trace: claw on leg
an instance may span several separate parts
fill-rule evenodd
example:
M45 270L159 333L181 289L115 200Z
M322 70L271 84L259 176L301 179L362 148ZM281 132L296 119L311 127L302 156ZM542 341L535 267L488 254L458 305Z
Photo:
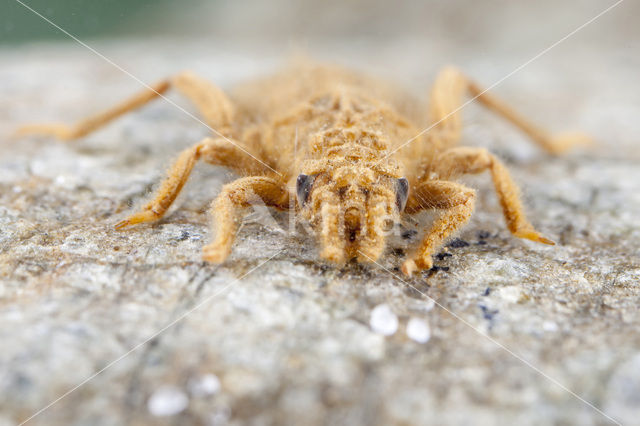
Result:
M24 125L18 128L12 135L12 139L17 139L26 136L34 135L37 136L50 136L60 140L68 141L69 140L74 139L73 133L67 125L61 124L30 124L28 125Z
M422 270L427 270L433 268L433 261L431 255L425 255L415 258L410 258L404 262L401 268L402 272L407 276L411 276L415 272Z
M151 222L157 220L160 215L152 210L145 210L132 215L126 219L119 222L115 225L115 230L120 230L133 225L141 223Z
M211 243L211 244L204 246L202 250L202 259L207 262L217 264L223 263L229 255L231 251L231 245L225 246L221 244Z
M578 132L565 132L554 135L552 135L545 144L545 148L552 154L561 154L575 147L586 147L594 145L594 140L589 135Z
M535 230L531 229L523 229L525 230L520 230L514 233L515 237L526 239L544 244L551 245L555 245L555 242L543 236Z

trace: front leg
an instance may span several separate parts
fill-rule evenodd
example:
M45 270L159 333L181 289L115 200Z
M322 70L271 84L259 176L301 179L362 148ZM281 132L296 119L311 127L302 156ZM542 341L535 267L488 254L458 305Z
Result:
M242 210L255 202L263 202L267 205L285 210L289 208L289 191L285 184L268 177L252 176L239 179L223 187L222 191L212 204L211 213L216 236L213 242L203 248L203 260L213 263L221 263L228 257L242 218Z
M407 208L409 213L414 213L420 210L429 208L444 209L444 211L434 222L417 249L411 257L403 263L402 268L403 273L409 276L416 270L432 268L432 255L441 245L445 239L467 222L472 213L475 200L475 191L458 183L447 181L427 181L418 185L412 193Z

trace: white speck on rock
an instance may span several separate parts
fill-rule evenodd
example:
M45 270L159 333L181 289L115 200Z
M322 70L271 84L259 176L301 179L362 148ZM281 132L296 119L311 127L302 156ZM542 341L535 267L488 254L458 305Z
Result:
M195 377L189 380L188 384L188 388L191 395L197 397L202 397L209 396L215 394L219 391L221 386L220 381L216 375L212 374L206 374L199 377Z
M499 288L498 291L499 296L504 300L511 303L516 303L520 300L521 296L521 289L516 286L509 286L507 287Z
M425 343L429 341L431 336L431 332L428 323L418 318L411 318L407 324L406 333L408 337L415 341L419 343Z
M432 311L435 305L435 300L431 298L430 298L424 302L424 310L427 312Z
M617 419L623 424L637 424L637 420L640 415L640 353L637 353L625 362L620 363L612 374L607 385L608 390L606 399L604 403L604 407L613 417Z
M55 179L54 181L56 185L60 186L64 186L68 181L68 179L64 176L62 175L58 175Z
M396 331L398 327L398 318L387 304L381 304L372 309L370 320L370 326L375 333L381 334L387 336L393 335Z
M226 425L231 417L231 410L227 407L223 407L215 412L210 413L208 420L207 425L212 426L217 426Z
M152 415L159 416L171 416L179 413L186 409L189 403L188 396L178 387L170 385L164 385L156 390L149 399L147 404L148 410Z
M558 327L557 323L556 323L552 321L544 321L542 325L543 330L549 332L554 332L558 331L559 327Z

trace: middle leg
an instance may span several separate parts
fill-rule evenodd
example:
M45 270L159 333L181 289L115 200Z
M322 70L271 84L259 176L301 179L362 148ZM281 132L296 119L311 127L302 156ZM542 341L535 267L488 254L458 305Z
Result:
M168 175L158 190L154 199L145 205L140 212L134 214L116 225L116 229L121 229L135 224L155 221L161 218L173 203L191 174L193 168L198 160L203 159L211 164L225 166L244 173L261 174L267 171L263 165L240 149L237 144L230 144L227 140L206 138L199 143L183 151L179 156L169 171Z
M527 220L519 194L519 190L505 166L493 155L483 148L459 147L444 152L437 157L432 170L440 179L448 179L457 177L463 174L474 174L489 170L491 174L493 182L508 228L514 236L546 244L553 245L553 241L546 238L536 231L531 223Z

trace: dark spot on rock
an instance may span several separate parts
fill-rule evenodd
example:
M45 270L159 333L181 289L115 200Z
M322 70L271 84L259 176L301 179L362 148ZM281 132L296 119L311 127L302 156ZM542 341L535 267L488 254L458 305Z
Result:
M480 231L479 231L477 235L479 239L486 239L490 237L491 236L490 232L482 230Z
M188 231L182 231L181 235L177 239L178 241L182 241L187 240L190 236L190 235Z
M430 271L435 272L442 271L447 272L451 269L449 267L433 266L430 270Z
M452 255L452 254L445 252L441 252L436 255L435 258L441 261L443 260L447 257L451 257Z
M415 230L409 229L402 231L401 235L403 239L411 239L417 235L419 233Z
M499 313L499 310L490 310L487 306L483 305L479 305L479 307L482 311L483 315L483 318L491 322L493 322L495 315Z
M447 244L448 247L455 248L461 248L466 247L470 245L469 243L459 238L455 238Z
M479 245L485 245L488 243L484 240L481 240L476 243Z
M32 387L33 383L33 381L27 376L21 373L15 373L12 379L14 389L23 391Z
M118 246L114 246L113 249L113 251L119 251L120 249L120 247Z
M400 248L394 248L392 252L396 255L399 256L404 256L405 254L405 253L404 249Z
M412 285L413 286L404 286L404 288L403 292L409 297L423 301L427 292L430 287L431 286L423 284L419 286L423 288L421 289L420 289Z
M487 287L483 293L483 296L489 296L491 292L491 288L489 287Z

